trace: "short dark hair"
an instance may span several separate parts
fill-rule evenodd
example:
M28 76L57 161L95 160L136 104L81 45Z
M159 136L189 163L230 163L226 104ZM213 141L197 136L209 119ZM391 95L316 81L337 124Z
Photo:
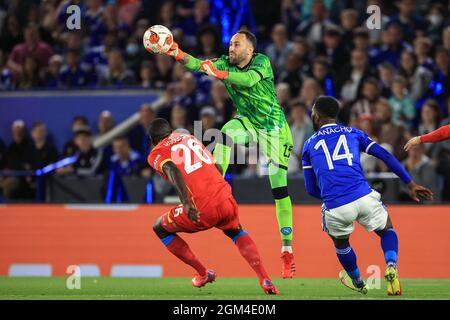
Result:
M336 119L338 115L340 107L340 104L338 100L330 96L319 96L315 101L313 105L313 107L321 116L333 119Z
M254 50L256 50L257 42L256 36L251 32L247 30L240 30L236 33L240 34L244 34L245 35L247 40L252 44Z
M32 125L31 130L33 130L38 127L43 126L45 127L45 123L41 121L35 121Z
M155 118L150 124L148 128L147 129L147 134L153 143L156 144L167 136L173 131L169 123L166 119L162 118Z

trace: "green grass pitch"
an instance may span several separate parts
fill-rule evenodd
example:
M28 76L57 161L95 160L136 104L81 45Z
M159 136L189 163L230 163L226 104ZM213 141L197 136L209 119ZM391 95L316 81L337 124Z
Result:
M386 295L385 281L381 280L381 289L373 289L366 295L351 291L340 284L337 279L273 279L281 292L280 296L270 296L264 295L255 278L218 278L216 282L199 289L192 287L189 278L98 278L86 277L81 279L81 289L74 289L70 290L66 288L66 278L60 277L44 278L0 277L0 299L102 299L137 299L168 300L175 299L186 300L194 299L205 300L216 299L220 300L273 299L450 299L450 279L423 280L417 279L402 279L403 295L399 297L390 297Z

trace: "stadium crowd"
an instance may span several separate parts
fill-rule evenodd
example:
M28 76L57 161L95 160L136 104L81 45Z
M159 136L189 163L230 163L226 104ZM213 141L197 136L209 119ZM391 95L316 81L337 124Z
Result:
M125 136L114 139L112 145L100 150L93 148L92 139L115 127L114 115L106 110L100 114L95 131L82 115L74 118L72 128L75 137L66 143L63 150L57 150L48 143L45 123L38 121L30 125L18 120L12 124L12 142L8 145L0 139L0 169L30 170L40 168L61 158L79 154L76 164L58 170L57 174L91 175L114 171L122 175L137 175L148 177L153 175L145 162L150 146L144 129L154 117L167 118L175 129L193 130L193 120L201 120L204 129L219 128L234 115L234 108L222 83L211 79L202 74L191 74L169 56L148 54L142 46L142 35L149 26L160 23L171 29L177 42L184 51L202 59L211 59L227 53L227 48L221 41L221 24L210 18L213 3L206 0L176 1L104 0L70 0L0 1L0 91L44 89L56 90L87 89L119 89L136 88L162 90L164 99L162 103L141 105L139 125ZM314 99L322 94L338 97L342 104L339 119L342 123L362 129L403 162L415 181L434 190L437 200L450 201L450 142L424 145L405 153L402 146L411 136L427 133L450 121L450 1L415 0L381 1L283 0L277 2L278 21L269 26L265 21L256 21L257 51L269 55L274 71L277 96L289 122L294 141L288 174L301 174L301 154L303 143L313 132L310 114ZM2 178L4 198L12 198L33 192L33 178ZM81 5L81 30L68 30L66 26L66 8L72 4ZM381 30L366 28L367 8L370 4L381 6ZM373 157L364 154L362 162L365 173L387 172L387 168ZM249 176L260 174L256 165L232 167L232 172ZM31 128L31 140L27 133L27 127ZM255 4L252 9L255 13L259 10ZM401 189L400 194L406 195L406 190Z

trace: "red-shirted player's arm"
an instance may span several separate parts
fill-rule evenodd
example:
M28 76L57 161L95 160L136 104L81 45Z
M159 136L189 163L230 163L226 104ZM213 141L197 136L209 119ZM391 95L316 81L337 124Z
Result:
M427 134L420 136L420 141L424 143L433 142L439 142L450 138L450 125L446 125L444 126L439 128Z
M199 222L199 213L191 201L189 192L182 175L181 171L177 167L172 161L166 161L161 164L162 170L163 172L168 178L174 186L181 201L187 213L190 220L194 222Z

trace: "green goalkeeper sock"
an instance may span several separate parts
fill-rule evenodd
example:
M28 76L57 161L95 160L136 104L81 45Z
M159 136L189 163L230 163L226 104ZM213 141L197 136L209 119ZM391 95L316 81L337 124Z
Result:
M277 218L280 232L281 239L284 246L291 246L293 236L292 223L292 205L291 200L289 196L282 199L275 199L276 213Z
M282 245L287 247L291 246L292 238L293 238L292 205L290 197L288 193L287 182L287 171L278 167L272 163L269 167L269 178L275 203L277 220L278 220L279 230L282 242Z

